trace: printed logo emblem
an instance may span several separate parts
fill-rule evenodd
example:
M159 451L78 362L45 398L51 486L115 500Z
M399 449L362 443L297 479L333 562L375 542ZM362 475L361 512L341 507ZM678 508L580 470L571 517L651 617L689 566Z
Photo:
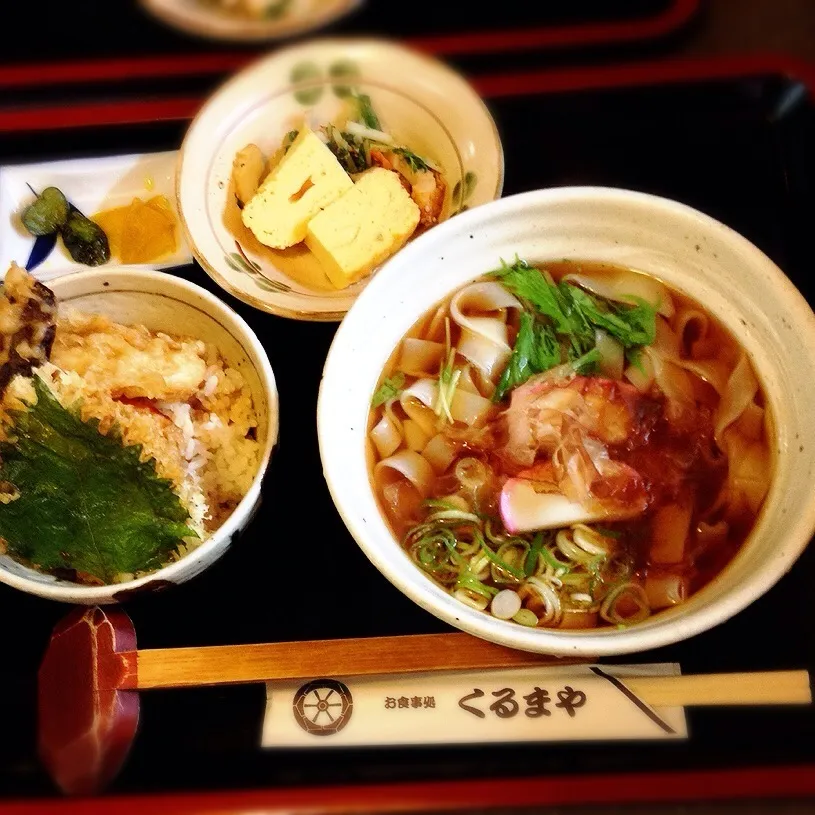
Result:
M296 720L302 729L315 735L332 735L340 731L346 725L352 714L353 702L351 693L347 686L338 681L329 679L313 680L300 687L294 697L293 709Z

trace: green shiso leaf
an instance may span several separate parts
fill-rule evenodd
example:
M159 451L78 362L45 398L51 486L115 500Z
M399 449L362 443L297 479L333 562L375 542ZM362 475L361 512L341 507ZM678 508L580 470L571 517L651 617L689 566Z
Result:
M110 584L117 574L151 570L160 567L184 538L197 536L188 526L189 515L167 480L158 478L153 460L141 462L141 446L124 446L117 433L100 434L97 422L84 422L72 412L62 407L39 377L34 377L37 403L13 413L9 441L0 443L0 481L12 486L19 497L0 507L0 533L10 554L45 570L69 569L89 575Z

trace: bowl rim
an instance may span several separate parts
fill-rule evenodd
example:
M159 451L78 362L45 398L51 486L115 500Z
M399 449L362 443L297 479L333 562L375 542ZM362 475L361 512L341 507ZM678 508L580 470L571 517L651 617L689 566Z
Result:
M229 42L257 43L278 41L305 34L316 29L325 27L351 14L362 4L365 0L345 0L336 3L330 13L323 13L319 20L311 22L301 22L295 25L281 26L279 20L269 21L259 17L257 20L240 18L232 20L216 10L206 15L206 9L201 9L200 17L193 13L185 13L176 6L156 0L139 0L139 4L146 13L178 31L182 31L203 40Z
M252 74L261 74L268 65L283 61L301 51L310 52L315 49L383 47L417 61L468 90L491 132L496 161L497 174L495 188L488 203L500 199L504 186L506 166L503 144L497 124L486 102L465 76L443 61L410 47L395 39L366 36L342 36L336 35L310 39L307 43L294 43L255 58L214 88L189 122L177 154L175 173L175 201L182 232L194 258L212 280L220 287L239 300L261 311L290 319L315 322L340 322L349 309L318 311L286 307L260 299L228 281L197 246L184 210L181 184L185 157L188 151L190 139L202 120L219 98ZM362 77L357 80L360 84L368 84L399 95L421 108L437 121L447 136L456 154L463 175L463 159L446 123L434 112L404 89L376 79ZM279 93L289 93L295 88L339 84L343 77L324 76L319 78L309 78L287 83L279 89Z
M154 581L169 579L187 570L192 563L203 559L226 538L232 537L236 533L241 521L251 510L259 496L261 485L279 437L279 397L275 376L266 352L255 333L244 319L229 305L203 288L185 279L154 270L118 265L77 271L56 278L48 283L49 288L76 281L99 282L98 293L116 293L117 289L102 287L102 283L113 275L136 279L145 284L158 284L171 287L183 302L190 303L190 295L203 300L207 307L206 314L220 323L220 318L226 315L240 331L240 335L234 337L245 351L252 351L259 362L259 367L249 360L256 371L267 400L268 419L267 436L256 473L248 490L227 520L197 547L180 559L139 578L123 582L95 586L67 583L55 584L41 583L0 568L0 582L24 592L52 600L92 604L112 601L111 597L122 593L126 596ZM152 289L144 288L141 293L150 293Z
M341 369L347 351L346 342L386 294L390 277L400 275L400 264L413 264L443 247L449 230L475 232L480 226L521 216L532 207L594 201L646 208L651 215L664 219L678 219L716 235L772 276L779 296L789 309L791 324L807 327L807 342L815 358L815 313L795 285L765 253L737 231L694 207L666 197L630 189L606 186L577 185L538 189L507 196L456 216L454 227L443 224L419 238L398 257L387 261L378 275L360 295L337 330L326 358L318 397L317 416L318 441L324 477L337 510L354 540L377 569L404 595L435 616L458 629L509 647L554 655L613 656L644 651L682 641L723 623L766 593L789 571L815 534L815 499L803 506L784 538L792 544L774 559L770 567L754 573L730 590L686 614L678 613L649 628L635 625L623 630L612 628L578 630L531 628L509 624L459 602L446 608L435 583L417 570L404 570L388 556L400 547L377 508L380 520L388 532L388 543L384 550L376 541L367 523L352 511L354 487L349 485L341 464L332 456L333 436L339 430L335 415L337 380L333 371ZM370 396L358 387L352 401ZM370 490L368 481L362 489Z

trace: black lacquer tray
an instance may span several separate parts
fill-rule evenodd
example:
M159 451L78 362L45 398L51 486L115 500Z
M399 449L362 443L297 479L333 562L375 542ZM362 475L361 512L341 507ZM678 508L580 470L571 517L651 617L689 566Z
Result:
M811 239L815 213L815 106L802 68L799 72L765 65L718 67L708 76L699 65L627 69L616 78L583 72L580 78L591 86L577 89L541 73L490 78L488 102L503 138L506 156L505 195L541 187L581 184L620 186L673 197L724 221L756 243L782 267L811 303L815 302ZM465 782L474 778L510 790L523 779L574 779L567 801L585 801L591 776L630 777L632 796L651 774L713 772L712 780L698 788L698 798L716 790L715 774L747 769L768 780L766 790L781 795L792 787L786 772L795 769L798 788L814 793L815 759L815 708L691 709L688 741L650 743L398 748L298 753L258 748L266 693L262 686L143 693L140 729L130 758L110 794L228 791L293 788L365 788L387 783ZM214 566L186 585L127 603L142 648L441 632L448 628L402 596L367 560L342 525L322 478L315 427L315 408L323 361L337 326L282 319L253 310L220 291L196 265L172 271L219 294L249 321L268 351L280 389L281 437L265 484L263 507L241 540ZM681 644L618 660L625 663L678 661L685 673L806 668L815 665L815 549L810 548L775 588L729 622ZM52 627L69 609L0 586L5 662L0 667L0 699L5 700L0 741L0 800L58 797L36 754L36 669ZM180 145L185 120L53 130L0 133L0 163L12 163L75 156L167 150ZM318 572L302 570L291 559L292 547L302 548Z
M574 0L567 2L531 2L527 0L506 0L498 5L416 0L406 7L383 0L364 0L335 22L286 38L261 41L240 42L196 36L171 27L142 9L138 0L84 0L80 3L42 0L15 36L6 38L0 60L0 103L23 106L66 97L105 98L114 87L118 95L147 96L170 91L180 93L215 82L261 54L291 43L317 37L376 37L394 40L444 58L467 73L599 60L664 49L691 29L702 16L703 0Z

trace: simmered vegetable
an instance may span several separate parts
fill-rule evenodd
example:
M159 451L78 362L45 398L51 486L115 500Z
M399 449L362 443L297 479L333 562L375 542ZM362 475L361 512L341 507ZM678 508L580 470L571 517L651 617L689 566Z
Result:
M266 166L266 159L258 146L252 143L247 145L237 153L233 161L233 169L232 174L235 186L235 195L241 207L254 195L260 185Z

